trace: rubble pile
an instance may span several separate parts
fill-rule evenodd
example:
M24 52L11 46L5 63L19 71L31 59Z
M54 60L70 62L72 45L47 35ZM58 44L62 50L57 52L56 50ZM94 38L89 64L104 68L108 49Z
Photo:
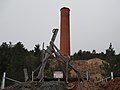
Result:
M76 82L69 83L69 85L67 86L69 86L71 90L99 90L99 87L96 85L97 84L90 80L86 81L88 80L81 82L80 83Z
M66 84L64 82L58 81L50 81L48 82L29 82L18 84L13 85L9 87L7 87L3 90L66 90Z
M114 79L107 82L104 82L98 83L98 86L101 88L98 90L120 90L120 77L118 77Z
M103 63L109 64L108 63L101 59L97 58L92 58L94 59L84 60L77 60L71 61L71 64L79 71L84 72L88 71L89 75L89 78L93 79L95 81L100 80L105 77L102 75L106 72L100 67L103 67ZM71 77L77 77L75 72L72 70L70 71Z
M86 80L82 82L79 83L77 82L68 83L70 84L68 85L71 89L72 90L120 90L120 77L116 77L118 78L114 78L114 79L107 82L104 82L96 83L92 80L87 80L89 81Z

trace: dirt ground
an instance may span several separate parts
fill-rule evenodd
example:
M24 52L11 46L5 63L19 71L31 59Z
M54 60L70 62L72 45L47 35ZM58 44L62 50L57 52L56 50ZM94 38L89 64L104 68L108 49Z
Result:
M54 81L51 81L47 82L28 82L20 84L16 84L9 87L7 87L3 90L68 90L66 88L66 84L63 82Z

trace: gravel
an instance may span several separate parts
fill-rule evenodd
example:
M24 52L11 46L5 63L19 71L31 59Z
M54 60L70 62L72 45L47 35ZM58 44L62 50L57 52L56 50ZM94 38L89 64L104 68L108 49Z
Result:
M5 88L4 90L67 90L66 87L66 86L65 82L57 81L50 81L48 82L29 82L18 84L13 85Z

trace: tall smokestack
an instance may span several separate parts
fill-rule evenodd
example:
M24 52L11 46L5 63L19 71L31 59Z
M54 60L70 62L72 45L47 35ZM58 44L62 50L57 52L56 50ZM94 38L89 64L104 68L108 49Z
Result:
M70 20L69 16L71 15L69 15L70 9L68 8L65 7L61 8L60 12L61 10L61 21L60 25L61 23L60 28L60 50L62 54L66 56L70 56Z

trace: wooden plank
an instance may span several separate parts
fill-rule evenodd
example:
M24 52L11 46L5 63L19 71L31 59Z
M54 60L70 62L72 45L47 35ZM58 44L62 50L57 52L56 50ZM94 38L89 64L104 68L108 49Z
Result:
M29 79L28 75L27 68L22 69L24 70L25 82Z

